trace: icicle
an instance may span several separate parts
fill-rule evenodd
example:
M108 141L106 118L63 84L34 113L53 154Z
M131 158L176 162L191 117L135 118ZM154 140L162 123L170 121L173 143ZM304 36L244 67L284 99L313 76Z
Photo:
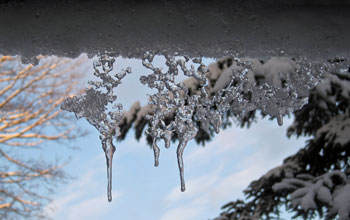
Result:
M180 142L177 149L177 155L178 165L180 173L181 189L182 193L183 192L186 190L184 176L184 171L183 154L184 148L185 148L187 144L188 143L184 141L180 141Z
M170 145L172 134L173 131L171 130L167 130L167 126L166 126L164 121L162 120L160 120L160 122L163 128L164 128L166 129L162 131L160 136L164 141L166 149L167 148L171 147L170 146ZM168 128L172 126L170 125L169 125Z
M164 141L165 143L165 147L168 148L170 147L170 144L172 135L172 131L164 131L161 137Z
M107 170L107 178L108 184L107 189L108 201L111 202L112 200L112 167L113 155L116 149L113 144L112 142L112 138L107 138L106 140L102 140L102 146L105 153L106 158Z
M156 144L156 138L154 138L153 141L152 148L153 146L154 156L155 162L154 166L157 167L158 167L159 163L159 158L160 150L158 146Z
M217 114L215 115L216 117L214 121L214 125L215 131L217 134L220 132L220 127L222 124L222 120L220 114Z
M283 116L282 115L278 115L277 118L278 125L281 126L283 125Z

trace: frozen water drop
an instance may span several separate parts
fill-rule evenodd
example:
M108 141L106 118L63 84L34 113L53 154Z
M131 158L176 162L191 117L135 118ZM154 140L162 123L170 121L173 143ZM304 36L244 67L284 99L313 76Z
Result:
M170 144L172 135L172 131L163 131L165 132L161 135L163 136L161 136L165 143L165 147L168 148L170 147Z
M120 79L124 78L126 74L126 72L124 71L122 72L121 72L117 74L116 75L117 78Z
M283 117L280 115L278 115L277 118L278 125L281 126L283 125Z
M202 59L200 58L195 58L191 61L194 63L201 64L202 63Z
M154 155L154 159L155 161L154 166L157 167L159 166L159 160L160 150L158 146L156 144L156 138L154 138L153 141L152 148L153 146Z
M215 119L214 124L215 132L218 134L220 131L220 126L222 125L222 121L221 116L217 114Z
M107 188L108 201L111 202L112 200L112 167L113 155L116 149L113 144L111 138L106 139L108 140L102 140L103 149L105 153L106 158L107 170L107 179L108 183Z
M180 142L177 149L177 153L178 167L180 172L181 190L183 193L186 190L184 176L184 167L183 156L183 152L186 146L187 142L184 141L180 141Z
M127 67L126 70L126 71L129 75L132 71L131 67Z

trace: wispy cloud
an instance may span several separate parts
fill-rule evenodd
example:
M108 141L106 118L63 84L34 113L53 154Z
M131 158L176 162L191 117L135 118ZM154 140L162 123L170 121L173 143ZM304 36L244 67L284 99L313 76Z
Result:
M147 219L170 220L174 219L189 220L206 219L217 216L220 212L220 207L227 202L243 197L242 192L252 180L256 179L273 167L280 164L285 156L289 155L301 146L300 141L290 140L286 139L285 134L286 126L279 128L276 124L265 120L258 123L249 129L243 129L233 128L223 131L203 148L195 146L193 142L188 147L188 154L184 157L185 162L186 192L181 192L178 184L164 182L164 188L158 191L154 190L154 194L146 193L131 187L135 187L134 182L139 180L135 177L124 179L125 184L117 186L129 195L124 196L118 191L114 191L113 204L107 203L106 190L105 159L103 153L89 160L81 176L65 188L64 192L47 207L55 210L52 215L56 219L72 219L76 220L85 219L113 219L117 217L123 219L137 218L140 216L133 210L136 205L140 213ZM149 148L135 141L133 137L129 137L126 141L117 146L116 159L117 168L115 177L126 175L131 176L129 172L142 171L147 169L139 169L140 163L139 158L152 157L152 153ZM164 179L170 179L170 175L175 175L166 170L162 171L160 166L156 172ZM146 184L153 184L155 180L142 182L144 189L154 189ZM135 156L139 160L130 160L129 156ZM145 205L144 201L152 201L151 205ZM171 155L163 152L162 156ZM152 198L145 198L145 195L152 196Z
M186 182L186 187L187 189L185 193L184 193L180 191L178 186L173 188L171 192L164 198L165 203L171 203L188 198L191 198L196 196L214 187L214 183L215 185L219 179L219 175L222 168L219 167L218 169L214 170L214 172L209 173L205 175L197 177L195 177L187 181Z
M100 186L105 186L105 184L101 178L101 173L105 174L105 167L99 166L90 166L85 173L84 173L65 188L59 197L54 199L45 209L49 215L55 219L77 220L82 219L97 219L109 210L112 206L108 204L107 199L106 188ZM105 159L99 155L91 159L91 164L104 164L100 161ZM113 191L113 198L115 202L123 195L119 192Z
M256 144L257 140L250 138L248 133L244 130L234 127L229 129L221 131L211 142L207 143L205 147L198 147L189 154L185 156L186 166L189 170L193 167L197 167L208 163L213 158L218 157L222 161L233 155L238 153L239 151L243 150L248 146L252 146Z
M192 163L192 168L194 173L207 165L211 166L214 170L201 176L192 176L186 183L188 191L184 193L179 192L178 187L174 188L164 199L168 208L162 219L172 219L170 216L181 212L182 208L186 214L185 219L193 219L208 218L213 209L218 216L220 207L225 203L243 197L242 191L248 186L251 181L257 179L271 168L281 163L283 158L293 152L298 150L302 145L303 140L288 140L285 136L285 131L287 126L279 127L268 121L264 120L253 126L253 128L246 130L232 128L221 133L203 149L197 149L192 151L185 159L188 164ZM241 154L246 155L243 157L235 157L236 161L230 160L236 154ZM235 172L227 172L231 166L235 166ZM220 165L211 162L215 160L219 161L222 158ZM195 212L200 209L204 212ZM221 168L215 168L216 166Z
M242 196L242 190L254 179L260 174L262 173L262 168L261 164L252 164L244 168L233 174L227 176L223 175L222 170L218 169L208 174L191 179L186 183L188 190L184 193L180 192L178 187L174 188L164 199L165 203L169 207L160 219L161 220L184 219L193 220L191 219L209 218L207 211L211 212L214 211L219 215L220 208L223 203Z
M99 195L86 200L82 199L81 202L77 203L66 208L65 213L66 211L67 220L75 220L82 219L86 220L90 219L92 220L97 219L101 219L101 216L104 216L108 214L108 211L110 211L112 207L112 205L107 203L106 200L106 194L104 193L101 195ZM113 199L116 200L122 195L114 190L113 195Z
M213 187L208 190L198 193L196 197L194 197L192 203L198 205L200 204L205 206L209 206L212 208L218 205L223 205L221 201L228 201L242 196L242 190L247 187L250 182L258 177L262 170L260 164L253 164L250 166L245 168L228 176L221 176Z
M161 216L160 220L187 220L196 219L196 217L202 213L203 209L198 207L193 207L182 206L175 208L171 209L162 216Z
M64 196L57 198L46 207L46 209L49 213L49 214L54 216L64 211L65 207L73 201L77 200L86 194L87 188L94 188L94 183L93 178L96 174L97 169L93 169L89 170L85 173L79 178L75 180L70 184L67 187L64 191Z

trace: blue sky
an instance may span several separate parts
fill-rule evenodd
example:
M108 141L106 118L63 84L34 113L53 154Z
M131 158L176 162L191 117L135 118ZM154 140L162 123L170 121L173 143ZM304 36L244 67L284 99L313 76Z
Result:
M233 127L222 131L210 142L204 147L198 145L192 140L184 151L186 191L180 192L180 181L176 155L176 143L167 150L161 145L160 166L154 168L153 152L145 143L144 138L138 142L134 139L134 133L130 131L125 141L118 143L114 159L113 172L113 201L108 203L106 191L107 185L105 157L96 130L83 119L78 120L78 125L90 131L88 136L76 140L72 145L79 146L80 150L73 150L55 143L50 143L40 152L41 156L49 158L58 157L64 160L70 157L70 162L65 169L67 173L76 178L60 188L58 192L51 197L55 200L46 207L54 219L61 220L132 219L155 220L204 220L218 216L221 211L220 207L230 201L243 197L242 191L246 188L251 181L257 179L271 168L281 164L284 158L296 152L299 148L304 146L305 139L286 138L286 130L292 119L284 118L284 126L278 127L277 122L264 119L260 120L249 129ZM125 77L122 84L117 89L118 100L128 109L132 103L139 100L143 106L147 101L146 93L153 92L140 83L138 79L141 75L147 74L140 64L140 60L118 58L115 67L117 71L128 66L132 67L133 73ZM163 59L159 57L154 61L161 66ZM211 63L213 59L205 59L206 64ZM92 73L87 72L85 76L90 77ZM87 65L92 65L90 59Z

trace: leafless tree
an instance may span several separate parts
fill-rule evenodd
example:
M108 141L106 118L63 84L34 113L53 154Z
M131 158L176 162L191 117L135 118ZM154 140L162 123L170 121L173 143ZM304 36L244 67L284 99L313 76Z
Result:
M67 177L61 169L63 164L58 162L48 163L45 158L35 159L31 158L26 149L44 148L48 145L47 141L58 141L65 145L66 141L79 136L84 133L75 128L70 116L62 111L59 107L66 97L79 93L77 89L83 73L83 65L86 58L82 56L76 59L38 56L38 65L22 64L20 56L0 56L0 219L36 219L47 218L43 209L50 200L50 195L57 184L65 181Z

